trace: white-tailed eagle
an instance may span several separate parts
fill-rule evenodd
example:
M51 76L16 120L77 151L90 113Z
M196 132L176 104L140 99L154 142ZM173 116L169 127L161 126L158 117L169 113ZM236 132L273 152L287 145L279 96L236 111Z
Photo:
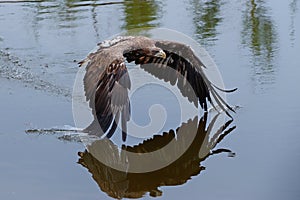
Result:
M99 135L106 133L108 138L112 136L116 129L121 118L122 140L125 141L127 136L127 123L130 119L130 101L128 95L128 91L131 87L131 81L126 66L126 62L134 62L146 71L158 78L177 86L183 95L197 107L199 105L207 112L207 101L215 108L215 102L229 116L228 110L234 111L221 97L216 91L216 89L226 92L231 92L235 90L224 90L217 87L209 80L203 71L204 65L189 46L180 43L162 40L154 40L147 37L139 36L121 36L98 44L98 48L95 52L91 53L83 60L78 65L86 67L86 72L84 78L84 87L86 99L92 109L94 117L94 121L84 130L89 133Z

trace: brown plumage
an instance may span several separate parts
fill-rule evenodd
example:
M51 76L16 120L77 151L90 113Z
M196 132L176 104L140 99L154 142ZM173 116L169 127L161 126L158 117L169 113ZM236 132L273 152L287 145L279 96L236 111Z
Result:
M141 36L120 36L112 40L102 42L98 44L98 48L95 52L91 53L82 61L79 64L86 67L86 73L84 77L84 86L86 98L93 111L94 122L84 130L92 134L101 135L106 133L107 137L111 137L116 129L121 118L122 136L124 142L126 139L127 123L130 119L130 102L128 96L128 91L131 86L130 78L126 67L125 62L134 62L140 65L144 70L161 79L173 85L177 83L177 86L180 90L183 96L187 97L190 102L193 102L197 108L199 104L207 112L207 102L210 102L215 108L212 97L220 108L230 116L227 109L234 111L220 96L214 88L220 89L215 86L209 81L201 68L205 67L190 47L184 44L169 41L155 40ZM235 90L221 90L227 92L231 92Z

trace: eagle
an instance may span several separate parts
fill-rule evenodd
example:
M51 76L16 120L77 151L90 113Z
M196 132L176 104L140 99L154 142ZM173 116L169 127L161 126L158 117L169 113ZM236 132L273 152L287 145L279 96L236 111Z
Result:
M98 44L96 50L88 55L86 58L79 62L79 67L85 67L85 74L83 80L86 101L88 102L94 117L93 122L83 131L97 136L105 134L109 138L113 135L117 128L119 123L121 124L122 135L122 139L125 143L127 136L127 122L130 120L131 110L130 100L128 96L128 92L131 87L131 83L130 78L126 64L133 62L140 67L154 76L178 87L182 95L185 97L198 108L198 104L207 113L208 101L214 108L216 105L229 116L231 116L228 110L234 111L217 92L216 89L225 92L232 92L237 89L225 90L218 87L211 82L202 70L206 67L201 60L197 57L192 48L185 44L173 41L159 40L152 39L144 36L119 36L113 39L104 41Z

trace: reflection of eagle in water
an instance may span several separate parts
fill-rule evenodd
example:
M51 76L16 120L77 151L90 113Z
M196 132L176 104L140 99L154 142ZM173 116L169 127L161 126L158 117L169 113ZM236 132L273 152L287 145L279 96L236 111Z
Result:
M228 152L230 157L236 155L228 149L215 149L216 145L220 142L230 133L235 129L235 126L231 126L232 119L223 124L216 123L217 118L222 116L217 115L210 121L207 120L207 113L202 117L199 121L197 117L189 120L176 129L165 132L161 135L154 135L153 138L146 140L139 144L134 146L125 146L121 147L124 151L120 153L118 147L109 140L98 140L90 145L87 150L78 153L80 157L78 163L88 169L92 176L99 186L101 190L105 192L110 196L117 199L128 198L141 198L148 192L153 197L162 195L161 186L169 186L182 185L205 169L202 162L212 155L224 152ZM138 163L132 159L128 152L134 153L142 159L144 153L150 153L155 151L161 149L161 153L153 155L148 162L157 163L170 158L170 153L177 153L184 149L184 153L175 161L166 166L156 170L142 173L137 173L127 172L126 169L130 168L134 165L148 165L144 162ZM175 134L177 139L171 149L163 148L175 138ZM191 144L185 149L185 144L189 143L189 136L196 133ZM118 166L125 171L114 169L110 166ZM110 165L106 165L104 160L109 161Z
M211 103L214 108L215 106L214 100L220 108L230 116L227 110L233 110L220 96L216 91L216 88L225 92L230 92L235 90L223 90L218 88L211 83L203 72L204 65L194 53L192 49L186 45L174 42L158 40L153 40L149 38L140 36L120 36L112 40L106 41L99 44L99 48L94 52L89 54L86 59L82 60L79 64L86 67L86 73L84 79L84 86L86 98L93 111L94 119L90 126L85 129L86 132L99 135L108 132L106 137L111 137L115 131L121 117L122 137L124 142L126 139L127 122L130 118L130 102L128 96L128 91L131 86L130 78L125 63L134 61L136 64L140 64L141 68L150 73L158 78L177 86L185 97L197 107L199 103L202 108L207 112L207 101Z

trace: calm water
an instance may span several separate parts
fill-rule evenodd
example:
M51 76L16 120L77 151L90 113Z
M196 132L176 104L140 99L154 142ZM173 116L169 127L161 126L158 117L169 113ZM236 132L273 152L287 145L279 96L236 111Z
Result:
M300 45L299 33L300 29L300 2L296 0L278 1L249 0L245 2L236 0L232 1L213 0L209 1L194 0L176 1L131 1L110 3L103 1L52 0L45 1L10 3L0 2L0 108L1 112L0 149L2 153L0 165L0 199L110 199L111 194L100 185L106 180L97 179L97 175L88 167L84 167L82 159L88 158L89 154L76 154L84 151L85 147L81 143L61 141L54 135L27 135L24 130L31 128L45 128L66 125L74 125L71 106L71 92L76 73L78 69L76 62L85 56L98 42L122 31L145 27L164 27L182 32L199 42L211 55L219 67L227 88L238 87L238 91L228 96L228 101L233 105L242 106L235 115L232 124L237 127L218 144L218 148L228 149L235 153L234 158L225 153L210 156L205 159L195 160L205 169L175 186L163 186L168 184L160 182L156 184L161 193L161 199L205 199L300 199L300 177L299 173L300 155L300 92L297 86L300 69L300 61L299 57ZM151 198L145 188L144 199ZM141 188L146 184L140 181ZM142 181L150 177L144 176Z

